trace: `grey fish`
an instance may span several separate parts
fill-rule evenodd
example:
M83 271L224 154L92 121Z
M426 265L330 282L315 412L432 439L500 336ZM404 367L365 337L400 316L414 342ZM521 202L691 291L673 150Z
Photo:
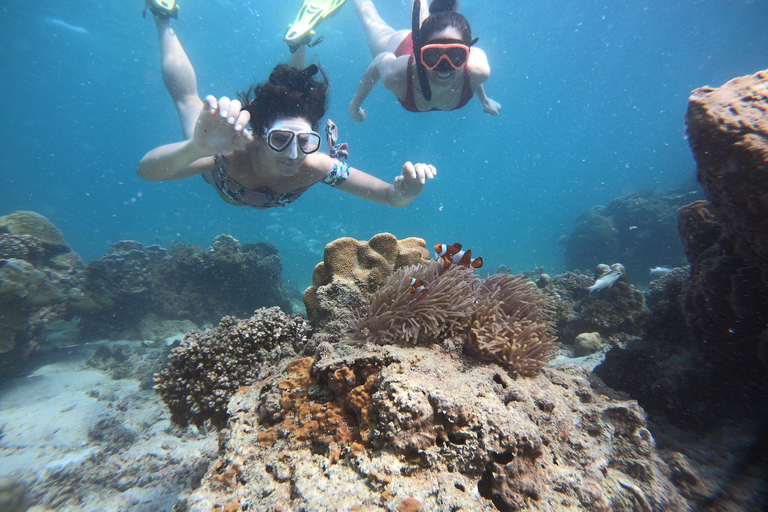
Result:
M618 270L613 269L606 272L597 279L593 285L586 288L591 292L598 291L602 289L610 287L622 276L622 272Z
M650 275L652 279L657 279L663 277L668 274L672 271L672 269L664 267L657 267L650 269Z

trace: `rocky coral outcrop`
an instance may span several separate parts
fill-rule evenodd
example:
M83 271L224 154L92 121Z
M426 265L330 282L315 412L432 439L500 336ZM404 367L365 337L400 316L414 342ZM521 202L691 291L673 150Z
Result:
M695 202L680 209L678 213L679 232L691 265L687 270L666 276L648 296L653 314L644 338L621 349L614 349L596 371L609 385L632 393L651 413L662 414L675 423L704 430L720 422L741 419L764 418L768 409L765 398L768 393L768 367L761 360L768 338L768 167L768 71L735 79L718 88L705 87L692 92L687 115L689 141L698 165L698 176L708 200Z
M282 266L276 247L266 243L251 243L241 244L231 236L221 235L215 238L211 247L206 249L179 244L168 249L158 246L145 247L137 241L124 241L114 244L103 258L91 262L86 270L85 293L99 306L82 315L82 330L87 338L137 337L136 327L149 318L164 320L189 320L199 324L218 321L224 315L244 316L261 307L280 306L288 311L292 310L290 298L283 289L281 276Z
M266 378L263 385L244 388L229 403L230 423L220 462L209 471L199 489L190 492L181 500L188 511L205 511L231 504L232 510L327 510L330 503L337 510L408 510L400 507L421 505L422 510L516 510L530 506L538 510L689 510L657 448L641 409L632 401L616 395L580 367L548 368L535 378L514 380L498 365L479 362L461 354L461 348L448 342L442 347L357 346L319 344L313 358L297 360ZM674 454L687 464L686 456Z
M71 248L64 238L60 230L44 216L38 213L30 211L18 211L12 214L0 217L0 232L18 236L21 235L26 235L34 237L44 247L50 259L56 255L73 252Z
M686 264L684 251L676 229L677 221L676 210L682 206L702 197L701 192L692 186L687 188L638 192L614 199L606 206L595 207L580 216L572 233L559 239L565 250L565 265L568 270L593 268L602 261L621 261L628 271L633 282L644 284L649 283L649 269L659 266L675 267Z
M388 233L374 235L368 242L358 241L349 237L337 239L326 246L323 261L317 264L313 273L313 285L304 292L304 301L310 323L317 328L322 328L329 332L342 333L352 320L355 309L363 304L362 297L377 291L397 268L429 262L430 257L425 240L418 238L408 238L400 240Z
M19 211L0 218L0 353L8 353L20 342L23 347L12 356L10 366L17 366L30 352L28 345L31 340L40 337L41 331L58 319L68 320L87 306L88 301L81 292L84 263L64 239L62 233L46 218L38 213L27 211ZM9 376L4 372L0 372L5 377Z
M573 345L577 336L586 332L598 332L605 340L618 336L629 335L634 336L642 333L643 323L648 313L645 307L643 294L632 285L622 264L616 263L610 266L600 263L592 276L581 272L568 272L554 276L542 283L541 291L552 300L554 315L552 319L559 341L569 346ZM613 268L620 270L623 274L612 286L590 293L588 287L592 286L603 273Z
M717 88L703 87L692 92L686 116L688 139L697 163L697 176L718 219L724 226L737 254L749 260L755 259L768 266L768 180L768 71L762 71L753 75L736 78Z

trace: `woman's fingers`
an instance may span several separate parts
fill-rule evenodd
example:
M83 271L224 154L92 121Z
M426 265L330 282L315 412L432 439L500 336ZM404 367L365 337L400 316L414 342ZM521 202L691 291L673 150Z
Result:
M227 122L234 126L241 111L242 106L239 100L231 100L228 111L227 116Z
M245 110L241 110L237 116L234 125L234 129L238 132L242 131L247 125L250 120L250 113Z

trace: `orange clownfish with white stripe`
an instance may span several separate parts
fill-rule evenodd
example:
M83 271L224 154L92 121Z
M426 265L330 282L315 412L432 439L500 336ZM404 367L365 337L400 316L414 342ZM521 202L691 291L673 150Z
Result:
M469 269L471 267L475 269L482 267L483 260L481 257L473 258L471 256L471 250L462 250L462 244L456 243L452 245L440 244L435 245L435 251L438 258L442 258L445 262L445 266L452 264L459 265Z
M411 294L419 293L419 297L422 298L426 296L429 290L425 287L423 282L411 276L409 283L411 287Z

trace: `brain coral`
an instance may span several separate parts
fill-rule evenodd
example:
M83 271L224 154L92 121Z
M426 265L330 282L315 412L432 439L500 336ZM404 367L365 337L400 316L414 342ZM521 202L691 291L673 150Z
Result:
M71 248L64 238L62 233L44 216L38 213L30 211L17 211L12 214L0 217L0 232L5 232L14 235L32 235L42 243L50 255L71 252Z
M434 261L396 270L382 288L371 296L363 314L356 324L354 333L348 341L355 343L372 342L380 344L413 344L437 341L442 337L458 335L464 338L468 352L481 358L495 361L508 369L514 375L535 375L548 361L555 339L550 301L535 285L519 276L497 274L480 281L471 270L456 266L446 268L442 262ZM428 291L424 297L410 292L409 280L412 276L423 282Z
M299 353L305 342L308 327L300 315L289 317L277 307L258 309L250 319L240 320L233 317L223 317L218 327L204 332L192 332L187 334L179 347L172 349L167 367L155 376L156 389L170 409L172 421L183 426L190 422L199 426L210 420L214 426L222 427L227 421L227 403L237 390L261 378L262 365Z
M413 237L398 241L393 234L384 233L373 236L367 243L347 237L338 239L325 246L324 260L315 267L313 274L313 285L304 292L304 301L308 316L313 325L329 323L328 318L342 314L338 311L333 312L334 306L323 300L329 288L343 289L349 298L344 305L348 309L358 303L353 297L360 294L370 294L378 290L396 269L407 266L429 261L430 256L423 239Z

